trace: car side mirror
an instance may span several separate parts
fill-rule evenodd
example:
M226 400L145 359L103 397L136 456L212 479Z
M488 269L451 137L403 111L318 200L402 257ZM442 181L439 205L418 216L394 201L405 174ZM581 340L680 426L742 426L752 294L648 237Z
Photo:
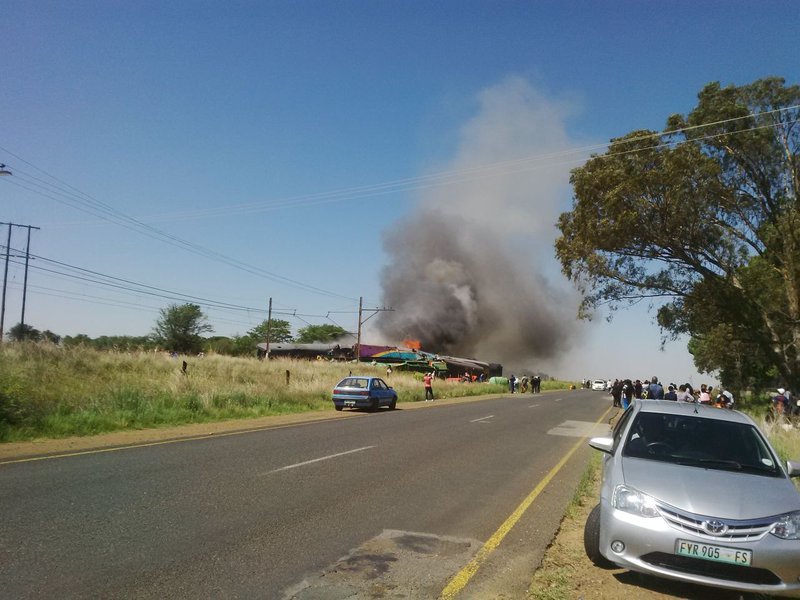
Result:
M800 462L788 460L786 463L787 472L790 477L800 477Z
M613 447L613 438L597 437L589 439L589 445L593 448L605 453L611 454Z

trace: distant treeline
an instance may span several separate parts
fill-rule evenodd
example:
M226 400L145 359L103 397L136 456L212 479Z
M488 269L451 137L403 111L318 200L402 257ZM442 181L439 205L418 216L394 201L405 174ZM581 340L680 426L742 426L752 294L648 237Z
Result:
M59 340L61 345L68 348L72 348L81 346L97 350L118 351L156 351L161 350L170 351L160 341L151 336L101 336L93 338L83 334L73 336L65 336ZM256 344L263 340L247 335L233 337L215 336L202 339L200 351L206 353L212 353L233 356L256 356L257 352Z
M83 347L97 350L118 351L155 351L160 350L190 355L202 353L212 353L236 357L257 355L257 344L269 340L275 343L325 343L351 334L339 326L327 324L311 325L301 328L293 336L289 322L279 319L262 322L242 335L203 337L213 331L199 306L193 304L173 305L161 310L152 334L141 336L111 336L105 335L93 338L85 334L63 337L49 330L41 331L30 325L18 323L7 331L8 341L45 342L70 348Z

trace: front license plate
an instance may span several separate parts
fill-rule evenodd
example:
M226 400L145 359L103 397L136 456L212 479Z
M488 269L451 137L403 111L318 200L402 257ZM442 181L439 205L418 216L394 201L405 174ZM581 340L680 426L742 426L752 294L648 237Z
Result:
M353 407L356 405L356 401L354 400L345 400L344 402L344 406L349 407Z
M745 566L750 566L752 562L752 550L738 549L702 543L693 542L685 540L676 540L676 554L680 555L708 560Z

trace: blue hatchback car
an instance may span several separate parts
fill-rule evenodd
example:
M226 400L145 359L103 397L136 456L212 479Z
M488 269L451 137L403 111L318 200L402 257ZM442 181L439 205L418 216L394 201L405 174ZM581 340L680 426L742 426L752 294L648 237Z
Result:
M384 406L388 406L390 410L395 410L397 401L397 393L380 378L368 376L349 376L340 381L333 390L332 399L336 410L340 411L344 408L363 408L374 411Z

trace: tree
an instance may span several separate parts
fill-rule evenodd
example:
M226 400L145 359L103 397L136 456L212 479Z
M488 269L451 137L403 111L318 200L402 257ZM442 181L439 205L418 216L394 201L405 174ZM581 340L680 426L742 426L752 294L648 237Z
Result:
M61 336L49 330L44 330L41 334L40 339L47 342L58 345L61 341Z
M92 343L92 339L88 335L84 334L78 334L75 336L66 336L62 339L65 347L78 347L80 346L91 347Z
M645 299L658 304L657 320L669 337L689 333L696 366L706 371L720 369L723 384L757 385L777 372L788 387L800 388L800 226L800 209L798 205L800 128L800 86L787 86L781 78L768 78L740 87L710 83L699 93L697 106L687 116L673 115L668 119L666 132L635 131L612 141L608 151L572 171L573 209L559 216L556 252L565 274L576 282L583 295L580 316L588 318L603 303L614 309Z
M93 339L85 334L79 334L75 336L64 336L63 341L64 347L74 347L83 346L102 351L108 350L117 351L138 351L147 350L155 348L156 344L152 336L107 336L103 335ZM48 332L43 332L44 337Z
M28 324L17 323L7 332L9 337L13 341L39 341L41 338L41 332Z
M244 336L236 336L233 341L233 346L231 350L231 354L239 356L255 355L257 344L266 342L268 325L269 323L269 335L271 343L280 343L292 341L291 327L289 322L281 319L274 319L270 322L265 320L250 330Z
M289 322L281 319L274 319L270 321L265 320L247 332L247 336L252 339L254 344L266 342L268 325L269 325L269 332L270 342L281 343L292 342L291 326Z
M208 324L205 316L198 305L188 303L182 305L172 304L168 308L160 310L160 317L155 324L153 336L157 343L170 350L185 353L197 353L202 349L203 339L200 334L213 331L212 327Z
M322 325L309 325L298 330L298 334L295 340L298 343L312 343L317 342L324 343L331 342L349 333L339 326L327 324Z

